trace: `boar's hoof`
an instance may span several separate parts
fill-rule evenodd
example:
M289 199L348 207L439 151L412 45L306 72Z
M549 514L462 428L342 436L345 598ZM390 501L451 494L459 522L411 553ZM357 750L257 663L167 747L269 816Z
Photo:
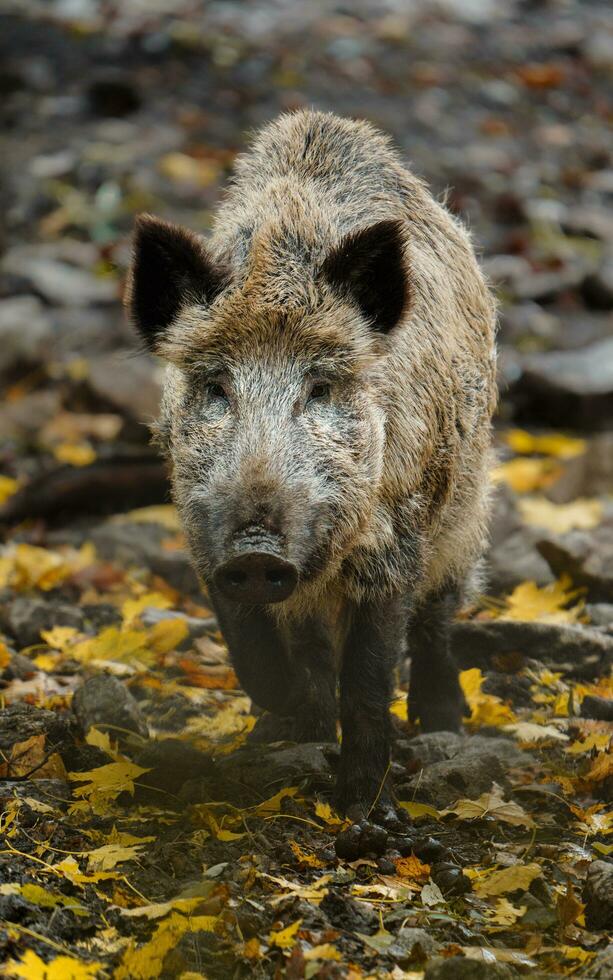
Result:
M296 567L290 562L274 554L264 551L252 551L239 554L218 566L214 573L215 584L225 597L233 601L249 604L269 604L283 601L289 597L296 587L298 576Z

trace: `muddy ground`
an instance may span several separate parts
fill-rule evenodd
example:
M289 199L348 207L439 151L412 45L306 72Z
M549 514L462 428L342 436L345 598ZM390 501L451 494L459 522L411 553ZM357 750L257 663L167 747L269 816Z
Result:
M0 489L3 542L0 554L0 959L3 975L28 978L379 978L441 980L574 975L601 979L613 976L612 758L613 686L613 262L611 100L613 24L606 4L583 2L297 3L289 2L23 2L4 2L0 18L0 109L4 129L0 277ZM264 724L239 688L212 614L190 568L161 463L150 446L146 422L156 414L160 366L136 348L120 307L133 213L146 209L205 232L225 180L249 130L283 110L307 105L365 117L391 132L412 165L470 226L500 303L500 406L495 435L499 452L487 591L454 625L453 643L469 708L464 735L422 735L405 713L408 668L399 671L392 770L400 817L392 827L352 826L333 813L329 797L339 750L336 745L258 744L252 730Z

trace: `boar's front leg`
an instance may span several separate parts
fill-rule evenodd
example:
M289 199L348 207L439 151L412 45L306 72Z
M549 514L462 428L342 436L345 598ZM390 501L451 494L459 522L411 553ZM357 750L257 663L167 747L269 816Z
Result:
M344 649L340 681L340 694L342 738L341 755L336 795L338 808L355 820L367 817L375 805L381 810L390 804L385 785L390 756L391 724L389 707L393 692L393 678L406 627L406 616L401 599L393 598L377 602L366 603L356 608Z
M336 740L335 680L333 659L328 639L323 627L315 621L305 623L286 633L281 631L277 623L264 609L227 603L215 590L209 589L220 626L229 649L231 660L243 689L259 707L288 722L278 726L280 737L301 741Z
M459 731L461 724L462 714L466 707L458 679L458 668L449 649L449 632L451 621L459 605L459 591L451 587L429 597L415 612L409 628L408 643L411 662L408 702L409 718L413 721L419 718L423 731Z

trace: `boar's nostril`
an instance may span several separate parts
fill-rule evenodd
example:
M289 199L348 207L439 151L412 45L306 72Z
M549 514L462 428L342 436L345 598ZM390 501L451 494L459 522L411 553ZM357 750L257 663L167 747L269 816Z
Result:
M246 551L239 554L217 567L214 573L214 582L219 589L228 599L249 604L267 604L279 602L288 598L295 589L298 579L298 569L289 561L274 553L263 551Z

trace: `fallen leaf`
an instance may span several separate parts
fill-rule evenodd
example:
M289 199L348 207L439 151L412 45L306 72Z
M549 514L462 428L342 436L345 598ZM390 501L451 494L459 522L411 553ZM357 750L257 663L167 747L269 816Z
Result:
M398 876L404 878L419 882L429 877L431 868L429 864L423 863L413 854L409 855L410 856L397 858L394 862Z
M559 433L552 433L536 435L520 429L513 429L505 433L504 440L514 452L522 454L540 454L552 456L562 459L568 459L584 454L587 448L587 442L583 439L569 436Z
M459 799L451 806L445 810L441 811L441 815L453 814L462 819L481 819L490 818L513 825L531 828L535 826L533 819L520 805L514 802L507 802L503 800L500 787L494 784L494 788L489 792L482 794L477 800Z
M296 934L302 923L301 918L290 925L279 931L271 931L268 938L268 943L281 949L291 949L295 943Z
M407 811L410 817L414 820L418 820L421 818L426 817L434 819L440 819L440 815L438 810L428 804L412 801L398 801L398 805L403 809Z
M582 593L582 589L572 589L570 580L566 575L555 582L539 588L532 580L520 584L505 599L498 618L505 620L532 621L555 623L570 623L579 622L584 614L584 603L580 602L568 609L570 603L575 602Z
M471 711L468 725L475 727L486 725L499 727L516 721L515 715L511 708L507 705L497 696L486 694L481 690L485 679L480 668L472 668L461 672L459 678L461 687Z
M308 867L320 868L324 867L324 863L311 852L305 851L295 840L290 840L289 845L295 857L301 866Z
M430 880L421 890L420 897L422 904L428 907L434 907L441 904L446 904L446 900L438 885Z
M339 951L330 943L325 943L313 947L303 952L303 959L308 962L313 961L341 961L342 957Z
M486 897L502 895L521 890L526 891L533 880L542 875L542 868L536 863L519 864L498 870L488 871L484 877L479 877L473 881L473 891L479 897Z
M557 481L562 474L563 470L559 464L551 459L527 458L516 458L495 467L491 474L493 482L497 483L501 482L506 484L518 493L528 493L547 488Z
M549 530L555 533L563 534L575 529L587 530L595 527L603 520L604 510L602 502L596 499L579 498L568 504L556 504L551 502L544 497L518 499L518 507L525 523Z
M503 897L497 900L494 907L485 911L490 923L503 927L508 927L513 925L524 916L527 910L527 906L515 906L507 899Z
M18 481L10 477L4 475L0 475L0 505L3 504L12 496L17 492L19 486Z
M153 505L136 509L120 515L116 515L113 520L117 523L149 523L158 524L170 531L177 532L181 530L181 525L176 508L170 504L163 504L161 505Z
M543 725L527 722L518 722L516 723L503 726L503 730L511 733L522 742L529 743L535 743L543 741L554 741L565 742L569 740L567 735L551 725Z
M60 462L68 464L77 467L87 466L94 462L96 458L96 453L92 445L87 441L82 441L77 443L67 442L60 443L53 448L53 456Z
M135 787L134 782L138 777L150 771L127 760L110 763L89 771L68 773L70 781L83 783L87 785L76 787L73 791L73 795L82 801L72 805L70 812L78 812L85 806L89 805L96 815L105 815L108 811L110 803L114 802L121 793L126 792L133 795Z
M113 976L113 980L153 980L162 974L164 961L169 951L174 948L186 933L195 933L199 931L213 932L218 924L218 918L210 916L185 916L173 911L168 917L159 923L150 941L139 947L132 940L126 950Z
M26 950L20 961L11 960L4 965L5 975L26 980L94 980L104 965L99 962L92 962L88 963L69 956L60 956L46 962L42 959L32 950Z

